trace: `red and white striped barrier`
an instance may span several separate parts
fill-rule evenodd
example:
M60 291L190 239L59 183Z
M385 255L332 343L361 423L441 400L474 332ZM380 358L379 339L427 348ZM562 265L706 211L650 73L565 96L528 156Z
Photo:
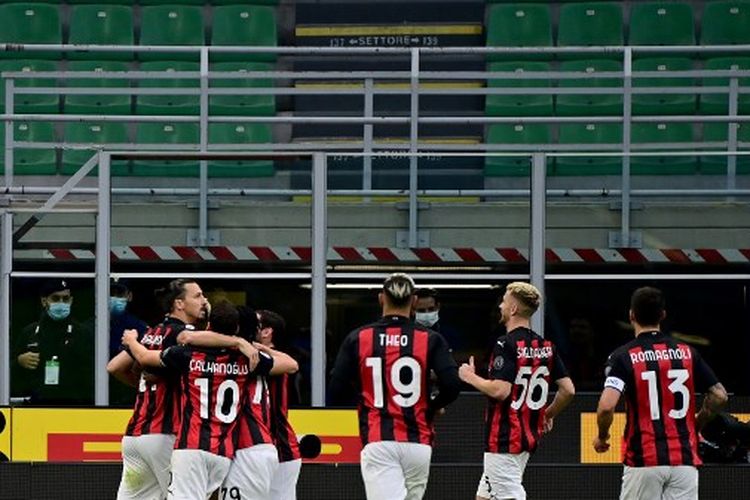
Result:
M528 263L528 250L524 248L409 248L369 247L330 247L328 253L328 261L334 263L433 263L456 264L509 263ZM227 262L235 261L248 262L310 262L312 253L310 247L266 246L219 246L200 248L185 246L126 246L111 248L112 261L135 261L148 262L152 261ZM550 248L545 251L547 263L622 263L725 264L750 262L750 249L640 249L624 248L618 249ZM45 252L45 258L67 261L93 259L95 253L85 250L53 249Z

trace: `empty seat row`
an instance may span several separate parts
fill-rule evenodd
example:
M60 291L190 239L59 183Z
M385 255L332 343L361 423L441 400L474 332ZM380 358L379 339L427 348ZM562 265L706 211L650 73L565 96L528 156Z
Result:
M67 44L125 45L202 46L208 43L215 46L277 46L277 35L275 13L273 7L252 5L236 5L218 6L213 9L210 40L205 35L202 7L179 5L157 5L141 8L140 37L137 41L135 35L133 11L131 7L116 5L82 5L72 7ZM59 44L63 42L61 17L58 5L45 4L0 4L0 43L47 44ZM129 52L68 52L67 57L71 59L133 59L133 54ZM139 52L138 58L142 60L175 59L198 60L198 53ZM212 60L274 60L274 54L250 54L228 53L212 55ZM63 56L58 52L2 51L0 57L10 57L59 59Z
M199 96L169 93L169 89L199 87L198 79L167 78L163 79L144 79L137 82L139 87L159 87L167 89L167 93L160 95L138 95L135 100L136 113L148 115L159 114L193 115L199 113ZM216 95L209 98L209 113L217 115L265 116L275 114L276 104L275 95ZM113 95L98 95L91 93L87 95L65 95L63 109L65 113L98 114L129 114L131 110L131 96L124 93ZM116 79L74 78L57 82L53 79L42 78L16 79L17 87L53 87L57 85L73 87L131 87L131 82L126 79ZM55 113L59 111L61 99L59 95L39 95L18 93L13 106L16 112L26 112ZM104 71L121 72L130 70L130 64L123 61L69 61L66 70L74 72L99 72ZM45 60L0 60L0 72L55 71L59 68L57 62ZM199 72L199 63L188 61L152 61L140 63L140 71L177 72ZM273 87L272 79L256 78L243 78L225 79L211 78L210 87L240 88ZM223 62L210 65L211 72L259 72L272 70L272 64L252 62ZM4 98L0 102L0 110L4 110Z
M68 143L85 144L109 144L128 143L128 129L124 123L108 122L95 123L69 122L64 126L64 141ZM141 123L136 126L135 139L136 144L199 144L199 125L194 123ZM198 176L198 163L193 160L165 160L153 161L137 160L130 165L128 161L115 161L112 166L112 175L194 177ZM262 124L210 123L209 128L209 144L260 144L272 142L270 126ZM54 149L34 149L14 148L14 175L53 175L57 173L57 157ZM262 177L274 174L273 162L266 160L240 161L221 160L209 162L209 177ZM29 142L55 142L55 127L49 122L16 122L14 126L14 140ZM62 154L61 174L72 174L91 157L92 151L65 149ZM4 148L4 129L0 125L0 151ZM1 175L5 168L0 169Z
M707 2L703 9L700 37L696 38L693 5L686 2L635 2L631 5L628 37L625 37L622 5L618 2L594 2L561 5L557 37L557 46L644 46L693 45L697 41L702 45L750 44L750 3L745 0ZM502 47L551 47L553 43L553 27L551 11L546 4L496 4L488 7L487 36L487 45ZM560 54L561 58L587 57L586 54ZM498 59L510 57L495 53L491 58ZM540 59L550 58L544 54L537 54ZM621 54L612 54L613 58L621 58Z
M621 92L609 94L561 94L554 97L550 94L544 95L515 94L497 95L486 95L486 109L487 115L508 116L528 116L557 114L562 116L622 114L623 98ZM632 109L635 114L692 114L698 109L705 114L726 114L728 110L728 92L718 93L692 94L670 93L669 87L689 87L699 84L697 78L674 77L657 77L633 78L633 87L664 87L664 92L657 94L632 94ZM558 71L587 73L593 76L588 78L560 79L556 86L562 88L582 87L591 88L622 87L622 78L596 77L597 72L622 72L622 63L614 60L599 59L591 60L562 61ZM676 57L656 57L633 61L633 71L644 72L675 71L688 71L694 68L692 59ZM551 71L550 63L542 61L525 61L521 62L497 62L488 64L488 71L520 73ZM705 70L750 70L750 57L733 56L708 59L703 66ZM487 86L495 88L552 87L550 79L538 78L518 78L514 79L490 79ZM728 87L729 79L725 77L703 77L699 83L707 87ZM739 94L738 99L740 114L750 112L750 94ZM739 87L750 87L750 78L738 78ZM700 105L696 94L700 94Z
M86 4L106 4L125 5L132 6L138 4L143 6L160 5L166 2L159 0L67 0L63 1L43 0L33 0L26 3L40 3L61 4L65 3L73 5ZM173 4L186 5L202 5L206 4L213 5L226 5L245 4L238 0L171 0L167 3ZM252 0L252 2L247 2L257 5L278 5L280 0ZM0 3L14 3L18 0L0 0Z
M623 129L621 124L563 124L559 125L558 144L612 145L612 151L621 150ZM545 145L554 144L551 126L544 124L502 124L488 126L486 142L490 144L523 145ZM622 158L618 156L565 156L557 158L547 168L556 167L548 173L558 175L620 175ZM633 144L663 143L689 143L696 140L693 124L685 123L634 123L631 130L631 140ZM631 172L636 175L658 174L663 175L692 174L697 172L698 158L691 156L665 156L656 152L656 156L635 156L631 158ZM528 176L528 156L487 157L485 164L485 176ZM727 156L703 156L700 160L700 173L709 174L726 173ZM708 123L703 125L703 140L707 142L727 142L728 125L720 123ZM737 156L737 173L750 174L750 156ZM750 143L750 125L740 124L738 128L738 141Z

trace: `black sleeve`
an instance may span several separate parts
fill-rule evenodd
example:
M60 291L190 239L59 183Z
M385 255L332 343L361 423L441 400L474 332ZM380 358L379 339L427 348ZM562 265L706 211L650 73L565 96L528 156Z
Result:
M263 352L259 352L259 360L253 372L253 375L260 376L268 376L274 364L273 358L269 355Z
M711 387L720 382L717 377L709 365L705 361L699 353L699 352L691 347L691 350L693 358L693 368L695 380L695 389L700 392L706 392Z
M455 361L451 355L448 344L442 336L436 333L431 333L428 342L428 347L430 368L435 372L437 379L437 385L438 393L430 401L430 408L434 411L441 409L454 401L459 395L461 388L461 383L458 373L458 368Z
M182 372L188 370L192 352L190 348L183 346L171 346L162 351L160 357L162 363L167 370L175 372Z
M187 328L187 325L176 325L171 328L168 335L165 335L162 341L161 349L164 350L177 345L177 338L180 333Z
M558 351L555 348L554 355L554 359L551 376L552 380L556 381L563 378L569 377L569 374L565 365Z
M514 383L516 375L516 358L510 350L511 346L508 342L506 337L501 337L496 343L493 350L492 360L492 364L489 368L489 374L491 379L496 380L501 380Z
M16 359L19 355L29 351L28 345L30 342L38 323L35 322L26 326L19 332L15 333L12 337L11 347L12 355L11 365L17 363Z
M354 332L345 338L340 348L331 374L331 378L328 387L328 400L329 404L339 406L350 406L356 404L355 384L359 377L358 370L357 337Z
M623 356L619 351L615 351L609 356L605 365L605 381L604 386L605 388L609 387L619 391L620 393L624 393L630 380L629 372L623 360Z

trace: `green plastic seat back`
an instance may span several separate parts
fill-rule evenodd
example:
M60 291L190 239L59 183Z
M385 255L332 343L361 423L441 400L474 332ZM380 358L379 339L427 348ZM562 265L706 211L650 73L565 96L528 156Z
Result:
M551 115L553 108L553 95L533 95L511 94L509 95L487 95L485 105L486 114L496 116L522 116ZM545 72L550 71L550 63L538 61L519 61L515 62L495 62L489 64L488 71L495 72L511 72L518 74L529 72ZM501 79L492 79L488 81L488 87L495 88L544 87L551 87L550 79L544 78L533 78Z
M152 122L148 123L139 123L136 128L136 143L144 145L143 148L147 150L157 147L148 145L167 144L189 144L194 145L199 144L199 127L197 123L165 123ZM194 160L133 160L133 175L142 176L196 177L198 173L198 162Z
M635 2L631 7L629 44L634 46L641 45L694 45L696 40L692 5L687 3L677 2Z
M493 124L488 127L486 144L535 145L542 145L549 144L551 140L551 133L549 125L545 124ZM516 156L487 156L485 162L485 176L530 176L530 158L527 154Z
M11 4L0 5L0 43L37 44L62 44L62 27L59 6L54 4L32 3L15 3ZM59 51L1 51L0 57L27 59L60 59L63 54Z
M658 78L654 77L633 77L633 87L665 87L664 92L657 94L634 94L632 99L634 112L638 114L658 115L667 114L691 114L695 112L697 101L697 94L669 94L669 87L681 87L694 86L696 82L695 78L675 77ZM693 69L693 62L690 58L674 57L656 57L652 58L638 59L633 62L633 72L647 71L651 72L674 71L689 71Z
M162 95L139 95L136 99L136 111L140 114L173 114L186 115L199 113L200 99L199 95L184 95L167 93ZM141 63L139 70L169 73L180 72L200 72L200 66L198 62L184 61L151 61ZM146 78L140 81L140 87L159 88L196 88L200 86L199 78L186 78L150 79Z
M552 26L550 10L547 5L514 3L516 4L497 4L489 7L487 26L486 44L490 47L552 47ZM509 60L518 59L519 55L508 55L496 54L487 57L491 60ZM536 55L524 54L523 59L550 59L550 55L540 54Z
M65 99L64 109L66 113L86 114L90 113L95 114L101 113L112 114L129 114L131 110L131 96L127 94L110 95L96 94L92 92L91 94L67 95ZM124 72L129 70L129 63L122 61L108 61L78 60L80 61L69 61L67 70L71 72ZM66 86L73 87L101 88L124 87L130 87L130 80L114 78L69 78Z
M211 44L215 46L276 46L278 42L275 8L266 6L244 5L231 5L214 7ZM216 53L211 59L218 61L272 61L276 59L276 53L233 53Z
M596 59L592 60L579 60L565 61L560 64L560 71L571 72L584 72L591 77L561 79L558 86L563 88L582 87L603 88L610 87L620 87L623 79L615 77L602 77L594 75L603 72L622 72L622 63L619 61L603 59ZM561 94L557 96L556 109L557 113L564 116L587 115L607 115L620 114L622 110L622 96L619 92L611 94Z
M274 95L216 95L210 97L211 114L223 115L268 116L276 114L276 99ZM273 88L273 78L225 78L211 78L210 87L221 88ZM270 71L274 68L270 63L250 62L220 62L211 65L211 71L220 72L243 72L241 73Z
M115 122L67 122L64 128L64 134L65 142L73 144L89 144L102 145L128 143L127 124ZM63 150L61 172L67 175L75 173L94 153L95 148L90 150L69 149ZM116 176L123 176L128 175L128 160L116 160L111 163L111 175ZM95 168L90 175L97 175L99 169Z
M633 123L631 131L631 142L635 144L656 143L685 143L693 141L693 123L664 123ZM635 156L631 158L631 172L636 175L665 174L692 174L696 172L697 160L696 156L665 156L656 152L655 156ZM664 150L673 149L668 147Z
M622 5L618 2L587 2L579 3L565 4L561 6L558 30L557 45L561 47L570 46L618 46L624 44L623 27L623 16ZM587 57L587 55L563 54L562 58L570 58ZM612 57L621 57L618 53Z
M705 3L702 19L701 34L701 45L721 45L744 44L750 43L750 1L713 1Z
M200 46L206 44L204 33L202 13L202 7L179 5L158 5L141 8L141 24L140 45L193 46ZM140 60L199 60L198 52L190 53L181 53L141 52L138 56Z
M623 129L622 124L612 123L566 123L559 126L559 144L573 144L596 145L609 144L618 145L622 143ZM615 175L620 174L622 161L621 157L605 156L565 156L556 158L555 174L560 175ZM614 146L613 150L622 150L621 146Z
M69 43L84 45L88 44L103 45L134 45L134 28L132 7L120 5L78 5L71 8ZM69 59L90 59L101 60L106 59L129 60L133 58L132 52L68 52Z
M247 144L270 144L273 140L270 126L263 124L239 123L210 123L209 128L209 145ZM262 159L264 160L213 160L209 162L209 177L266 177L275 175L273 160Z
M56 113L59 111L60 95L39 95L25 94L17 92L14 97L14 108L15 112L44 113ZM47 72L59 70L57 61L43 60L17 60L0 60L0 72ZM57 81L53 78L18 78L13 81L16 88L27 87L55 87ZM5 80L0 78L0 91L4 97L0 101L0 110L5 110Z

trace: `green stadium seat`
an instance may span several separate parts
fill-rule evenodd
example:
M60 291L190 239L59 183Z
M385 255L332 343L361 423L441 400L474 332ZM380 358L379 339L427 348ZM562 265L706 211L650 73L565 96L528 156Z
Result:
M209 97L210 114L223 115L266 116L274 115L276 111L276 99L274 95L217 95ZM269 88L275 86L272 78L244 78L242 79L211 79L210 86L220 88ZM241 62L225 62L211 64L211 71L242 72L265 71L272 71L273 65L265 63Z
M200 99L198 95L180 95L167 94L163 95L139 95L136 99L136 113L143 115L194 115L200 113ZM141 63L141 71L155 71L164 72L187 71L200 72L200 66L198 62L180 61L153 61ZM140 81L140 87L185 88L196 88L200 86L199 78L183 79L172 78L170 79L144 79Z
M642 78L633 78L633 87L665 87L662 94L634 94L632 99L633 113L640 115L690 114L695 113L698 97L694 94L669 94L669 87L686 87L696 85L695 78L674 77L666 78ZM688 71L693 69L693 61L687 58L675 57L639 58L633 62L633 72L646 71L650 72L659 71Z
M0 5L0 43L39 44L62 44L62 29L59 6L50 4L22 3ZM0 51L0 57L9 58L32 59L60 59L62 55L60 51Z
M270 126L263 124L235 123L210 123L209 128L209 144L213 145L232 144L255 144L272 143L272 136ZM209 177L266 177L273 176L275 172L273 161L269 160L232 160L220 161L214 160L209 162Z
M18 113L57 113L59 109L60 95L43 95L21 94L16 93L14 100L14 110ZM0 60L0 73L7 72L58 71L57 62L45 60ZM55 79L49 78L32 78L28 79L15 79L15 87L52 87L56 86ZM5 111L5 80L0 78L0 92L3 97L0 101L0 110Z
M202 6L206 4L206 0L170 0L169 2L170 4L185 5L195 5ZM138 0L138 3L143 6L155 6L164 5L165 2L162 0ZM212 3L211 1L207 3Z
M98 145L128 143L127 125L123 123L111 122L69 122L65 124L64 137L66 143L86 144L90 143ZM96 149L84 150L65 149L62 155L61 173L68 175L75 173L85 162L89 160ZM125 176L129 174L127 160L116 160L111 163L111 176ZM98 169L96 167L90 175L97 175Z
M552 26L550 8L546 5L522 4L497 4L489 7L487 26L486 45L490 47L552 47ZM550 55L542 54L493 54L488 56L488 60L516 60L520 57L524 59L551 59Z
M561 6L558 30L557 45L561 47L572 46L619 46L624 44L623 29L623 15L622 6L619 2L615 3L601 2L565 4ZM591 54L560 54L561 59L574 59L591 57ZM621 59L620 54L614 53L612 58Z
M72 5L85 4L108 4L123 5L132 6L136 4L136 0L67 0L67 3Z
M623 128L621 124L613 123L593 123L587 124L577 123L560 124L559 135L559 144L589 144L594 145L609 144L622 145ZM580 176L593 175L621 175L622 158L618 157L604 156L596 157L592 156L570 157L556 157L555 174L563 176L572 175ZM616 146L616 150L621 150L621 146Z
M693 124L689 123L633 123L631 131L631 144L664 143L687 143L693 141ZM657 152L655 156L635 156L631 158L631 174L636 175L662 175L695 174L697 166L697 158L693 156L659 156ZM633 151L644 151L634 147ZM664 150L674 150L668 147Z
M57 174L56 163L56 151L52 149L32 149L15 147L14 152L14 175L53 175ZM45 122L14 122L14 140L30 142L55 142L54 124ZM5 135L5 125L0 123L0 151L4 152L0 157L0 165L4 165Z
M516 95L486 95L485 109L486 115L497 116L530 116L551 115L553 111L553 95ZM488 71L495 72L512 72L516 73L531 72L541 72L550 71L550 65L546 62L538 61L534 62L497 62L489 64ZM551 87L549 79L525 78L523 79L492 79L488 81L488 86L492 88Z
M131 110L131 96L127 94L109 95L99 95L93 93L85 95L69 95L65 97L64 109L65 113L80 114L129 114ZM109 71L124 72L129 70L129 64L123 61L70 61L67 70L73 72ZM99 78L95 79L87 78L72 78L67 81L67 85L71 87L107 88L118 87L130 87L130 81L126 79Z
M546 124L493 124L488 127L486 143L491 144L522 145L526 144L533 145L545 145L550 143L551 139L550 127ZM488 177L513 176L530 176L530 159L529 154L518 156L486 156L484 174ZM550 175L552 162L549 162L547 170ZM530 150L534 149L530 145Z
M120 5L79 5L72 7L69 28L69 43L83 45L89 44L108 45L134 45L134 35L133 12L131 7ZM133 52L68 52L68 59L123 60L132 60Z
M706 2L703 13L701 31L701 45L719 45L750 44L750 2L734 0L732 1L724 1Z
M702 156L700 160L700 173L705 174L712 175L716 174L721 175L727 172L727 156ZM728 125L725 123L706 123L703 127L703 142L726 142L728 138ZM750 174L750 156L737 156L736 165L736 172L739 174ZM737 137L738 141L750 144L750 124L746 122L738 125ZM746 145L742 147L736 149L746 151L750 149L750 146ZM726 151L727 145L719 149Z
M266 6L248 5L231 5L215 7L213 12L212 33L211 45L216 46L277 46L277 28L274 8ZM214 61L276 61L276 54L272 53L244 53L216 53L210 59Z
M716 94L701 94L700 101L699 109L702 114L727 114L729 101L728 94L729 78L723 77L707 77L703 79L703 86L723 86L727 87L726 93ZM738 56L721 57L707 60L703 69L710 70L750 70L750 57ZM750 113L750 94L738 94L738 107L740 114L746 114ZM739 78L739 85L743 87L750 87L750 77Z
M149 144L199 144L200 139L198 123L152 123L139 123L136 128L136 143L143 145L143 149L149 150ZM199 172L199 163L194 160L133 160L132 170L134 176L196 177Z
M563 116L590 115L617 115L622 113L623 102L621 92L614 94L561 94L557 96L556 109L557 114ZM560 65L560 71L573 72L584 72L594 74L598 72L622 72L622 63L618 61L602 59L595 60L564 61ZM604 78L592 76L587 78L577 79L561 79L559 83L560 88L583 87L601 88L612 87L620 87L622 83L622 78Z
M237 0L211 0L211 4L219 6L222 5L235 5L238 3ZM252 3L254 5L278 5L280 0L253 0Z
M158 5L141 8L141 24L140 45L191 46L198 46L205 45L205 40L202 15L202 7L178 5ZM180 53L142 52L137 55L140 60L199 60L199 53Z
M629 45L695 45L695 26L693 18L693 9L690 4L679 2L635 2L630 9L630 32Z

